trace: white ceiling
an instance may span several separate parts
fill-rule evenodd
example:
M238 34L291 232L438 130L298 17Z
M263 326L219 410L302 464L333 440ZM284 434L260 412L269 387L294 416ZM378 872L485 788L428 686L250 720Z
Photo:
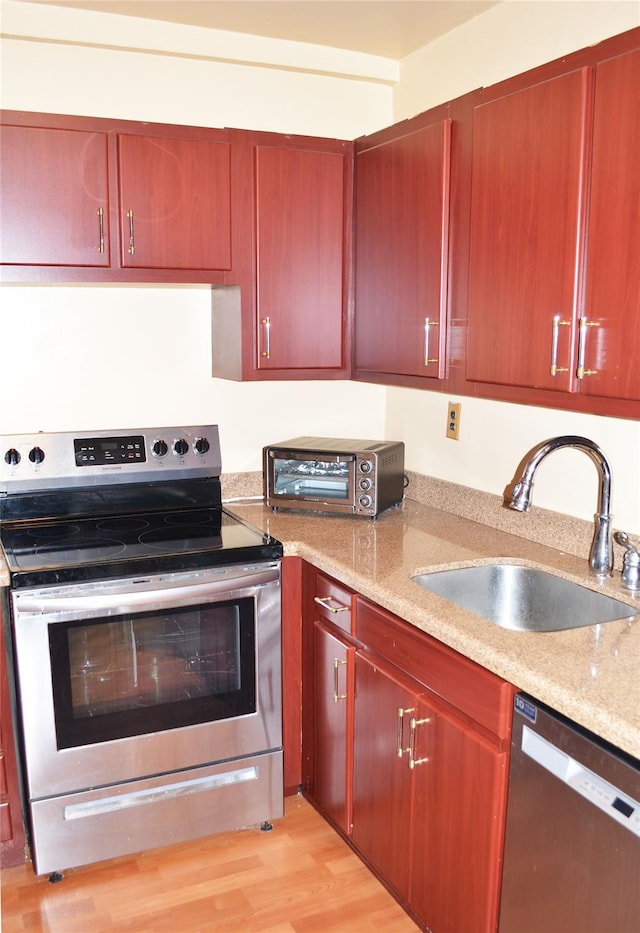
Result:
M41 3L221 30L316 44L377 55L398 60L495 5L501 0L22 0L22 2Z

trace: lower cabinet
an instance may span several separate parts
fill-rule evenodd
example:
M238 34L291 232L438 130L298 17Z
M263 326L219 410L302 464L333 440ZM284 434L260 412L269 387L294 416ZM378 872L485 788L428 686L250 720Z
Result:
M322 608L314 601L323 585L343 586L311 568L305 579L303 634L305 649L303 728L313 732L302 739L307 750L304 788L311 798L423 928L435 933L497 930L508 771L513 686L357 594L351 594L350 628L346 631L322 617Z
M17 759L15 749L7 668L7 659L2 618L2 591L0 591L0 865L4 868L23 863L27 860L25 838L20 795Z

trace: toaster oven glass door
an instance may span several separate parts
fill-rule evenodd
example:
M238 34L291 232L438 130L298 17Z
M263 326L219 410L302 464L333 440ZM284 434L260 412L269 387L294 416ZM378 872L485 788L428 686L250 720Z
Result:
M272 475L272 493L277 496L345 502L351 503L353 499L355 464L355 456L346 455L336 456L324 456L320 459L288 453L286 456L273 456L271 461Z

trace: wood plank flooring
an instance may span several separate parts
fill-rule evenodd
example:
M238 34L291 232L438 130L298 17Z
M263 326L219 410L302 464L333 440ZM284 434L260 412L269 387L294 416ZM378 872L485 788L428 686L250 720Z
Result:
M47 877L36 877L30 865L6 869L1 872L2 933L102 933L109 930L125 933L293 933L364 933L381 930L393 933L416 933L418 927L310 804L301 797L286 798L284 819L275 821L273 831L265 833L255 829L223 834L67 871L62 883L50 884Z

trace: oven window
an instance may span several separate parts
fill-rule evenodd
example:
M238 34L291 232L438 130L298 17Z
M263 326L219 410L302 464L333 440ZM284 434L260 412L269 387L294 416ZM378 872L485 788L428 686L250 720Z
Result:
M325 460L273 459L273 490L276 495L330 499L350 501L350 474L353 457L337 461Z
M253 598L94 620L49 624L55 722L58 748L67 748L256 713L255 615Z

